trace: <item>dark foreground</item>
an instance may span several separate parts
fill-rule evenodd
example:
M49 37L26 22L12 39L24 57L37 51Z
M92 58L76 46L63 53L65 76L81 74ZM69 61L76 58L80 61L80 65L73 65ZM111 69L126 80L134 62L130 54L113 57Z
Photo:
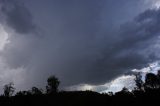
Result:
M0 106L4 106L8 105L13 106L53 106L118 106L123 105L127 106L136 105L149 105L153 106L158 104L156 103L160 104L160 91L159 89L153 90L146 90L145 92L143 91L136 90L132 92L126 91L128 90L123 90L113 95L112 93L108 94L100 94L96 92L88 91L67 92L61 92L53 94L49 94L31 95L30 94L24 95L18 95L10 97L1 96L0 99Z

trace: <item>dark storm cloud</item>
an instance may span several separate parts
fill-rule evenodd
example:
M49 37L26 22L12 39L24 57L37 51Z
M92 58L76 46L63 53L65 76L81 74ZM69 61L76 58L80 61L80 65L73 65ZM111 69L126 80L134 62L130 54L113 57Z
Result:
M121 0L121 2L109 0L108 1L102 0L87 0L72 0L68 1L64 0L42 1L44 0L34 1L24 1L23 3L19 3L19 1L12 2L7 0L1 0L2 6L1 11L5 19L7 26L15 30L15 33L8 33L12 36L10 38L10 43L6 45L2 55L9 67L15 69L22 66L26 71L25 82L25 86L36 85L34 84L44 85L44 82L49 75L54 74L60 78L63 86L66 86L83 83L96 84L103 83L131 69L140 67L159 58L151 50L158 39L160 20L160 10L148 10L138 15L135 19L131 20L131 17L127 18L125 17L128 22L117 27L120 23L124 22L123 17L126 14L137 9L132 17L137 14L140 7L134 7L131 3L138 4L139 0L127 2L126 0ZM44 35L42 39L36 36L26 36L35 31L35 25L34 23L44 30ZM123 2L125 5L121 11L119 6L123 5ZM132 7L130 11L126 8ZM34 35L37 33L33 33L30 35ZM25 35L23 36L15 36L17 35Z
M7 25L13 28L17 33L22 33L22 34L26 33L24 34L31 32L35 29L35 26L32 21L32 17L30 13L26 7L25 9L25 6L21 3L17 2L19 1L13 0L0 0L1 6L1 13L3 13L5 17Z
M142 66L146 65L151 62L155 61L159 59L159 55L156 55L156 52L160 52L154 48L154 46L159 38L160 30L159 32L160 27L160 23L159 19L160 15L160 10L156 10L152 9L154 10L147 10L144 12L140 14L132 21L126 23L122 25L115 35L113 39L106 39L106 45L106 49L102 50L102 57L100 58L95 58L97 59L94 64L92 68L89 70L94 70L95 74L92 76L88 78L91 79L95 79L97 80L96 81L100 80L100 82L106 79L110 79L117 75L118 75L128 70L130 70L136 67L137 68L144 67ZM108 40L112 40L110 44L107 44ZM100 78L96 79L98 76L97 75L101 76Z

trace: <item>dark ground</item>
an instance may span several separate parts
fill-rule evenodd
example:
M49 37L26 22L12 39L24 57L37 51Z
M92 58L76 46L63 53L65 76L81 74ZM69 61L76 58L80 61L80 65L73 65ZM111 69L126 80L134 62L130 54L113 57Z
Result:
M160 90L149 90L145 92L141 91L134 91L134 94L130 92L122 91L115 94L116 95L100 94L95 92L89 91L83 91L65 92L61 92L54 94L50 94L32 95L18 95L10 97L1 96L0 99L0 105L3 106L7 105L18 106L41 106L39 105L46 106L94 106L117 106L124 105L129 106L134 105L152 105L150 106L158 105L160 102Z

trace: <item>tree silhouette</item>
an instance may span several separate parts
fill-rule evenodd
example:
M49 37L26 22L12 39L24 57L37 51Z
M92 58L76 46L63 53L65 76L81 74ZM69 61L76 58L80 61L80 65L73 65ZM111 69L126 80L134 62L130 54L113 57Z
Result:
M49 85L46 86L47 94L55 93L58 92L58 87L60 83L60 82L57 77L54 76L50 76L47 80L47 84Z
M121 91L115 93L116 96L123 97L127 97L132 96L132 93L125 87L123 87Z
M42 93L42 89L40 89L36 87L32 87L31 92L33 95L41 95Z
M157 74L158 84L160 88L160 70L158 70Z
M0 104L4 105L14 105L31 106L38 105L36 106L42 105L49 106L54 105L52 106L70 105L70 106L74 105L79 106L83 106L88 105L88 106L92 105L92 106L96 105L105 106L117 106L121 105L126 106L133 104L134 104L134 106L138 105L142 105L149 104L154 105L159 102L160 94L159 81L158 83L160 74L154 75L156 74L150 73L146 74L145 81L143 85L140 73L138 73L135 80L137 83L138 89L133 89L135 90L131 91L125 87L120 91L115 93L111 92L107 93L100 93L92 91L87 90L85 91L62 91L58 92L58 87L60 83L60 81L54 76L49 77L47 80L47 84L46 88L47 90L47 94L43 94L42 90L36 87L32 87L32 89L30 90L17 92L15 96L12 96L12 95L14 91L13 83L6 84L4 87L4 95L7 97L1 96L0 97ZM141 90L140 87L144 88L146 89ZM51 94L56 93L55 96ZM8 97L11 96L13 97Z
M152 73L147 73L145 79L145 85L144 83L146 89L147 88L153 88L151 89L158 88L159 87L159 83L157 75L156 75Z
M142 90L142 89L144 82L142 81L142 77L141 73L138 73L134 76L136 76L135 80L136 86L138 90Z
M157 71L157 76L160 77L160 70Z
M16 93L16 96L23 96L32 95L30 91L20 91Z
M4 85L4 89L3 87L4 91L4 95L7 97L12 96L13 92L14 94L15 88L12 86L14 85L11 81L11 83Z

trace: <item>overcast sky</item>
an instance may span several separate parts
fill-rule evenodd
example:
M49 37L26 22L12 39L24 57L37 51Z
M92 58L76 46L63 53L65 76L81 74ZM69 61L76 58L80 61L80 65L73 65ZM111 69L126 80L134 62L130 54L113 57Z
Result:
M61 88L63 88L75 85L84 84L101 85L135 68L142 68L148 64L156 61L160 58L159 54L160 50L159 42L160 36L160 9L158 9L160 2L159 0L0 0L0 85L0 90L4 84L10 82L14 82L17 89L30 89L32 86L45 87L46 79L51 75L55 75L61 80Z

